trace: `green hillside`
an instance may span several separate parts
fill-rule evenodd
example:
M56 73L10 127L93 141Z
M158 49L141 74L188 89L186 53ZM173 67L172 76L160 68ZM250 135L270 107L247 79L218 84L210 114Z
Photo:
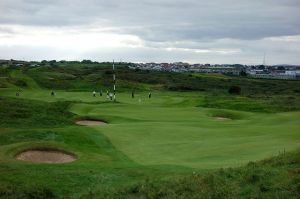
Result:
M112 91L112 78L111 63L100 63L56 62L33 66L27 65L20 67L9 64L1 64L0 72L0 198L229 198L299 198L299 190L300 94L300 81L274 80L265 80L219 75L132 70L128 68L129 64L117 65L117 102L106 99L106 91ZM17 160L15 156L30 149L56 149L74 154L76 161L69 163L55 164L35 163ZM95 126L84 126L74 123L81 119L106 121L107 125ZM229 94L229 89L233 86L241 87L241 93ZM96 97L91 96L94 90L98 91ZM54 96L49 95L52 90L57 94ZM153 97L147 97L150 91Z

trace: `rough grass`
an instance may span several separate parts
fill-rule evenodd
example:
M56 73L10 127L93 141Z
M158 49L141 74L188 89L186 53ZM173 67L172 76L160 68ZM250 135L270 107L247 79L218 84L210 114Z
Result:
M300 81L272 80L265 80L233 77L213 74L189 74L162 72L154 71L132 70L128 69L126 64L121 65L116 65L117 69L117 78L120 84L118 88L120 90L125 90L140 89L140 84L159 85L163 88L175 91L204 91L221 93L226 93L231 86L238 86L242 88L242 95L271 95L292 94L299 93ZM96 64L91 66L83 64L79 65L77 64L67 63L65 64L59 64L55 67L42 67L26 70L24 73L32 78L42 87L50 89L84 90L92 89L99 89L100 86L105 89L110 89L112 82L112 77L111 64Z
M196 172L186 177L177 179L171 179L164 181L155 181L147 180L124 188L105 192L106 193L96 192L94 196L109 198L136 198L140 199L153 198L166 198L164 199L178 198L186 199L199 198L211 199L220 198L292 198L296 199L300 197L299 186L300 178L299 174L300 162L300 154L299 150L297 152L289 153L284 153L276 157L259 162L251 162L244 167L232 169L221 169L214 172L202 173L198 173Z
M199 105L200 106L210 108L216 108L236 110L255 112L267 112L271 113L278 112L295 111L300 109L300 95L285 95L263 96L249 96L251 97L243 96L217 95L207 95L204 99Z
M8 98L4 97L0 97L0 127L16 127L21 128L33 127L33 126L37 127L48 126L53 127L61 125L72 124L72 120L74 115L67 111L70 104L69 102L58 102L48 103L37 101L33 101L22 99Z
M212 109L213 110L209 111L208 115L212 117L219 118L217 117L222 118L234 120L243 119L244 114L242 114L239 112L232 111L228 110Z

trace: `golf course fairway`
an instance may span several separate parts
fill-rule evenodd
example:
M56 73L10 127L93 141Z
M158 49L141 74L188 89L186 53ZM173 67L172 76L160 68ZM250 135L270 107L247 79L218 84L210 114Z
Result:
M27 83L27 87L22 89L20 96L16 97L15 92L19 87L2 79L6 86L0 89L1 120L0 127L0 198L12 198L36 196L42 198L87 198L91 196L98 198L116 198L108 194L116 192L120 189L145 180L149 180L153 182L176 179L196 173L200 174L228 168L240 168L251 162L262 160L284 153L297 150L300 145L300 110L274 112L244 111L243 107L239 110L202 106L210 93L199 91L187 91L183 92L158 89L152 89L152 97L148 98L148 91L144 89L136 92L133 99L130 91L125 89L117 93L117 101L113 102L106 98L106 94L93 97L91 91L70 90L56 89L56 96L50 96L51 89L45 88L37 83L31 76L14 69L10 74L14 78L19 78ZM38 162L23 161L16 158L17 154L30 150L47 151L53 149L72 154L77 158L69 162L58 164L50 164ZM80 125L75 122L79 120L86 120L99 121L105 125ZM241 97L236 97L240 101L251 99ZM172 198L172 194L165 198ZM216 100L222 97L215 96Z

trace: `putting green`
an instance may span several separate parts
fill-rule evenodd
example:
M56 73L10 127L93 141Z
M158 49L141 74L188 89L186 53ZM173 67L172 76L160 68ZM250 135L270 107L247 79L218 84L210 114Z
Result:
M91 93L85 92L67 92L59 91L55 97L49 96L49 91L37 89L24 92L20 98L36 99L47 101L55 101L70 100L74 102L70 110L76 115L109 121L110 125L90 127L108 137L113 145L135 162L144 165L174 165L205 169L242 165L246 162L265 158L271 155L276 155L280 151L299 148L300 112L294 112L270 114L264 113L255 113L204 108L196 107L205 95L201 93L154 92L152 99L148 99L147 93L138 93L133 100L129 93L121 93L117 95L119 103L107 103L105 96L92 97ZM233 120L219 120L213 115L229 115ZM2 95L14 96L12 90L8 89Z
M113 145L137 163L145 165L177 165L205 169L233 166L241 165L249 161L261 159L272 155L276 155L280 151L294 149L298 147L300 123L299 124L300 112L281 113L275 114L252 113L224 110L209 109L194 107L194 103L193 98L195 94L192 95L190 100L186 93L178 96L162 95L151 102L145 99L144 103L133 100L121 100L122 104L99 104L95 105L91 104L75 104L70 110L76 114L98 118L103 118L110 121L111 125L103 127L95 127L95 129L109 138ZM233 115L237 119L220 121L211 116L219 112L221 114ZM171 102L166 106L163 105Z

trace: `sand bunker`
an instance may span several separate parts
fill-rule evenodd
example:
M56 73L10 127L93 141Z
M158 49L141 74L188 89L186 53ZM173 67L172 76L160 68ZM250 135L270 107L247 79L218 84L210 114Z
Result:
M80 120L75 122L77 123L76 124L81 125L92 126L96 126L104 125L108 124L102 121L92 120Z
M213 117L216 119L220 121L222 121L233 120L231 118L221 117Z
M38 163L64 163L71 162L76 160L75 156L59 151L55 150L40 150L36 149L38 150L31 150L25 151L21 153L16 156L16 159L26 161Z

